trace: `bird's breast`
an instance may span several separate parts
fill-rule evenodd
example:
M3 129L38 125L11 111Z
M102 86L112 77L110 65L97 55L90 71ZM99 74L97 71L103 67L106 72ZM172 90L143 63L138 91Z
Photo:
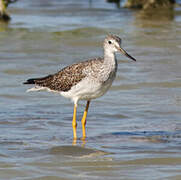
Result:
M102 73L99 74L103 77L99 78L102 82L102 83L106 83L108 80L108 82L111 81L112 82L115 78L117 70L117 63L116 62L113 64L106 65L108 64L106 64L103 68L103 69Z

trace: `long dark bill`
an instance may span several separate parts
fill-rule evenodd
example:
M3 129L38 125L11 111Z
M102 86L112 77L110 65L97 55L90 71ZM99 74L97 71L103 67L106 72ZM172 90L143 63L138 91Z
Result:
M118 48L118 50L126 56L134 61L135 61L137 60L130 55L123 49L122 48Z

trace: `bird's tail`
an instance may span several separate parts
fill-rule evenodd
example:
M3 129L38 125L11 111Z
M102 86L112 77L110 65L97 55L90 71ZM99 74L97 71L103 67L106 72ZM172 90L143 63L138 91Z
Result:
M51 75L50 75L43 77L39 78L35 78L29 79L25 82L22 84L32 84L43 85L41 84L46 82L45 81L51 80L53 76Z
M35 80L38 80L36 79L28 79L27 81L22 84L35 84Z

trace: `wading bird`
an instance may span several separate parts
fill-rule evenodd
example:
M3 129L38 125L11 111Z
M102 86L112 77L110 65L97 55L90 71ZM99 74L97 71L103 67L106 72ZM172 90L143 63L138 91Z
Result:
M64 68L55 74L49 75L45 77L39 78L28 79L24 84L35 84L35 86L27 91L35 91L46 90L52 92L56 92L67 98L70 98L74 103L74 108L72 124L73 128L73 135L75 140L77 138L76 129L77 125L76 121L76 117L77 105L79 100L86 100L87 104L81 121L82 125L82 138L85 139L86 135L85 124L86 126L86 119L89 106L91 100L99 97L105 94L112 84L113 80L115 79L117 68L117 61L115 55L116 52L120 52L132 60L136 61L136 59L129 55L121 46L121 40L118 36L114 35L108 35L105 39L103 44L104 52L104 56L102 57L95 58L82 62L73 64Z

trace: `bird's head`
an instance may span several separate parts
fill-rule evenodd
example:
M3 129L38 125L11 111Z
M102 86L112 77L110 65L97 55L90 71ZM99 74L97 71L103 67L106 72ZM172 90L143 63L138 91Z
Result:
M104 43L104 51L108 52L109 53L121 52L123 54L134 61L136 61L136 59L134 58L125 51L121 46L121 38L117 37L119 36L113 35L109 35L105 38Z

